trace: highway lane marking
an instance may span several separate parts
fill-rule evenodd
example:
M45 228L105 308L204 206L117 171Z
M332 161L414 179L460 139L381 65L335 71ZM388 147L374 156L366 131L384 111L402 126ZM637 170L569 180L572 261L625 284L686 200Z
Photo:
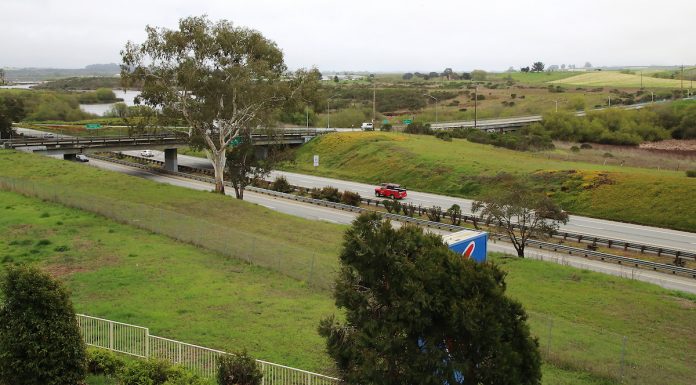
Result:
M272 210L276 210L276 208L275 207L263 204L259 204L262 206Z

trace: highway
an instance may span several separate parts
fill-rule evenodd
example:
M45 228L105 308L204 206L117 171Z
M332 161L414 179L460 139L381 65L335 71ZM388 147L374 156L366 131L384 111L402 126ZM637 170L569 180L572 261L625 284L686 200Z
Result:
M598 261L590 260L579 257L543 250L527 248L527 258L542 260L630 279L634 279L655 284L665 288L696 294L696 280L688 278ZM272 210L313 220L320 220L337 224L349 225L358 214L341 211L290 200L245 191L245 201L257 204ZM209 191L213 189L213 184L151 172L137 168L91 159L89 165L100 168L177 186L203 191ZM488 245L489 251L516 255L512 244L490 240ZM434 233L447 234L444 230L429 229ZM229 188L226 194L234 195L233 189Z
M567 225L561 226L562 230L615 239L689 251L696 249L696 234L680 231L592 218L575 215L571 215ZM271 180L280 175L285 176L290 184L309 188L318 187L333 186L341 190L348 190L358 192L361 196L368 197L374 196L374 185L294 173L279 171L273 171L270 176ZM465 213L470 213L472 200L408 190L408 198L403 201L416 205L429 206L439 206L445 209L457 203ZM210 162L206 159L182 155L178 155L178 161L180 165L201 168L211 168ZM155 155L154 159L163 161L163 152L153 151ZM139 151L128 151L123 152L130 155L139 156Z

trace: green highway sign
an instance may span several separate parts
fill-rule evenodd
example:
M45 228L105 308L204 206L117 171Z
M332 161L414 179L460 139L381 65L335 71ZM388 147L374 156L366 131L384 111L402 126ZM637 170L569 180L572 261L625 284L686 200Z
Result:
M229 146L231 147L235 147L241 144L242 142L242 137L236 137L230 142Z
M387 124L390 122L386 119L384 119L383 122L383 124Z
M411 124L414 122L410 119L407 119L402 121L404 122L402 123L407 124Z
M101 124L92 123L90 124L86 124L85 127L87 129L98 129L102 128Z

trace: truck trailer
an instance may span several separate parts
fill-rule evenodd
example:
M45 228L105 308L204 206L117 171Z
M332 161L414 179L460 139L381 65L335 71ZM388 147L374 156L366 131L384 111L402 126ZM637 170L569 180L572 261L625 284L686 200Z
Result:
M486 262L488 233L470 230L464 230L443 236L443 240L449 247L454 252L466 259L472 259L477 262L481 263Z

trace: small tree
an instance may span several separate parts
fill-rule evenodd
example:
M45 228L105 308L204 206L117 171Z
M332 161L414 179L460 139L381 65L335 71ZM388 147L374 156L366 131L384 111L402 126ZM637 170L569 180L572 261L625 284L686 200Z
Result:
M14 133L13 122L18 122L26 116L26 113L22 99L9 96L4 97L0 97L0 139L9 139Z
M258 385L262 383L263 375L255 359L248 355L247 351L243 351L238 353L222 355L217 358L217 385Z
M531 187L515 181L511 186L503 191L495 192L481 200L472 203L472 213L480 213L487 223L491 224L507 234L520 257L525 257L524 251L527 241L532 237L545 237L550 235L558 229L559 225L567 223L568 219L568 214L562 210L557 204L543 193L534 191Z
M86 371L86 353L72 304L67 291L62 284L36 268L21 267L10 267L0 285L4 298L0 311L0 384L25 385L73 385L83 382Z
M475 70L471 72L471 80L476 81L485 81L487 76L487 72L483 70Z
M331 316L320 321L319 333L325 338L329 355L334 359L344 381L349 384L373 384L390 385L413 384L425 385L460 384L539 384L541 376L538 346L526 323L526 313L518 302L505 296L504 273L492 264L477 264L470 260L465 260L449 250L439 235L424 232L421 228L409 225L394 229L389 221L382 221L377 213L366 213L357 218L346 234L340 257L341 265L334 291L335 304L345 312L345 322Z
M452 224L458 226L461 224L462 216L462 212L460 206L456 204L453 204L447 211L447 215L450 217Z
M243 200L245 188L250 185L256 180L264 178L271 172L278 159L278 149L279 145L268 145L265 158L258 155L250 134L246 133L244 136L240 136L233 148L227 152L226 171L226 176L230 182L234 190L237 199ZM272 130L267 130L267 134L270 139L276 134Z
M545 67L544 63L540 61L533 63L531 71L534 72L543 72Z

